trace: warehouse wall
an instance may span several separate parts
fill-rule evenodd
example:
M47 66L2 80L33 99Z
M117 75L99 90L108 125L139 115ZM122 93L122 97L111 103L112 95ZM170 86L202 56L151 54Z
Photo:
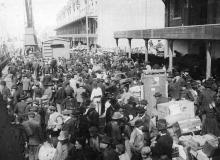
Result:
M98 17L98 44L104 47L115 47L116 45L113 35L114 31L127 30L145 29L150 28L160 28L164 27L165 22L164 18L164 14L165 10L163 2L160 0L138 0L138 2L133 0L100 0L98 8L99 12ZM136 47L144 44L143 40L133 40L131 46ZM120 40L119 45L123 48L128 46L127 40Z
M188 41L184 40L175 40L173 43L173 51L175 51L175 50L179 52L183 55L190 53L189 52L189 48Z

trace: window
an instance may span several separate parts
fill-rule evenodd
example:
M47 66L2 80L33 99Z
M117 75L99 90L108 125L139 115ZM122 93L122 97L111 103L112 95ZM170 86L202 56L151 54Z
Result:
M64 44L54 44L50 46L52 47L50 48L64 48Z
M181 7L181 0L174 0L174 18L181 17L181 10L182 12Z

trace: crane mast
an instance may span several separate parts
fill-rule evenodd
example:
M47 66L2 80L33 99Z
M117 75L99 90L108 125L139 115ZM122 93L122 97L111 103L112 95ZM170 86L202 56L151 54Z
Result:
M32 0L25 0L26 17L27 19L27 26L25 26L25 35L24 39L25 54L28 55L32 52L36 52L38 49L38 45L36 36L34 27L33 18L32 4Z

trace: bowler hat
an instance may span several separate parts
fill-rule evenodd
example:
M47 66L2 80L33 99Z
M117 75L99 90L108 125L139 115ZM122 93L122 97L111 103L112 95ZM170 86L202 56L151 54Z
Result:
M147 105L148 103L148 101L146 100L141 100L141 102L139 102L143 105Z
M156 92L154 95L154 97L161 97L162 95L160 92Z

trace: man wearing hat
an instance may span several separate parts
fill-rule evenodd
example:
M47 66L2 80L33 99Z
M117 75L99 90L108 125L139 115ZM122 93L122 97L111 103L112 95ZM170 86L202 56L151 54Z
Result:
M8 96L10 96L10 91L8 87L6 85L6 81L1 81L0 84L0 92L2 93L3 99L3 100L7 101Z
M84 135L83 131L81 134L80 129L80 118L79 120L80 112L77 110L64 110L62 113L64 118L62 119L64 119L62 129L62 131L68 131L70 134L70 142L73 143L74 143L75 139L79 136L84 136Z
M99 146L100 142L100 136L98 135L98 131L97 127L93 127L95 126L89 128L90 139L89 137L89 145L93 150L93 151L97 153L100 152L100 144Z
M19 115L23 115L25 112L26 114L27 104L25 101L28 97L24 94L21 95L19 100L21 101L19 102L15 105L14 113L16 113L19 117Z
M12 84L11 91L11 95L13 96L13 100L14 104L17 104L18 100L19 102L20 94L18 90L17 91L17 86L15 83L13 86Z
M39 122L38 122L34 119L35 117L35 113L33 112L29 112L28 115L28 120L23 122L22 125L23 125L28 136L29 142L28 140L29 150L29 160L37 160L38 158L38 148L41 143L43 140L43 136L42 129Z
M154 95L154 96L156 100L156 107L157 109L157 105L162 103L166 103L169 102L169 99L165 97L164 98L160 92L156 92Z
M37 99L38 100L42 97L44 92L43 88L40 87L40 82L36 82L35 84L35 88L33 90L33 99Z
M30 92L32 83L31 78L30 78L26 75L25 74L23 80L22 78L23 90L24 92L29 93Z
M106 120L106 124L111 121L112 116L117 109L118 105L118 103L116 99L117 98L111 98L110 100L105 103L107 104L105 104L107 109L106 110L106 118L105 116Z
M102 155L102 159L105 160L119 160L119 157L117 153L114 149L111 144L112 144L112 140L111 138L107 136L103 136L101 140L100 147L102 151L103 149Z
M199 96L198 102L199 104L199 114L202 118L202 133L205 134L210 134L217 135L219 134L219 130L217 126L218 125L216 120L215 117L215 112L216 108L215 99L216 92L212 90L212 88L214 81L211 79L207 79L209 80L206 80L204 85L205 87L206 88L202 90Z
M70 154L73 150L74 146L71 142L70 144L69 138L70 136L68 131L61 131L59 136L58 137L58 141L59 141L57 145L55 154L53 160L64 160L68 159Z
M33 108L33 99L31 98L27 98L26 101L27 107L26 108L26 112L30 112L30 110L36 110L34 109Z
M129 142L130 145L133 158L141 158L141 150L144 146L144 134L142 130L142 129L144 125L142 120L140 119L139 119L135 121L135 126L131 134Z
M82 104L84 100L82 95L87 91L83 88L83 84L81 83L77 83L76 86L77 90L76 88L76 99L79 107L80 105L81 107L81 103Z
M172 159L172 151L173 141L172 137L168 134L167 129L167 123L165 119L159 119L157 123L157 127L159 132L159 137L157 137L156 141L151 144L152 155L156 160L156 158L161 159L159 158L166 157L168 159Z
M62 104L61 104L63 109L72 110L80 108L79 107L76 99L73 95L72 93L71 95L65 94L68 96L63 100Z
M120 143L122 139L122 135L120 127L121 125L120 121L121 121L124 116L119 112L114 112L112 116L111 121L107 124L106 129L107 127L107 135L111 137L112 137L113 141L115 144Z
M58 84L58 89L55 95L55 100L57 111L60 113L62 113L63 108L61 104L62 104L62 103L66 97L65 91L63 86L61 85L63 84Z
M96 110L96 105L93 103L91 103L86 115L87 115L87 118L89 123L89 127L90 127L94 126L98 128L99 126L99 114Z

